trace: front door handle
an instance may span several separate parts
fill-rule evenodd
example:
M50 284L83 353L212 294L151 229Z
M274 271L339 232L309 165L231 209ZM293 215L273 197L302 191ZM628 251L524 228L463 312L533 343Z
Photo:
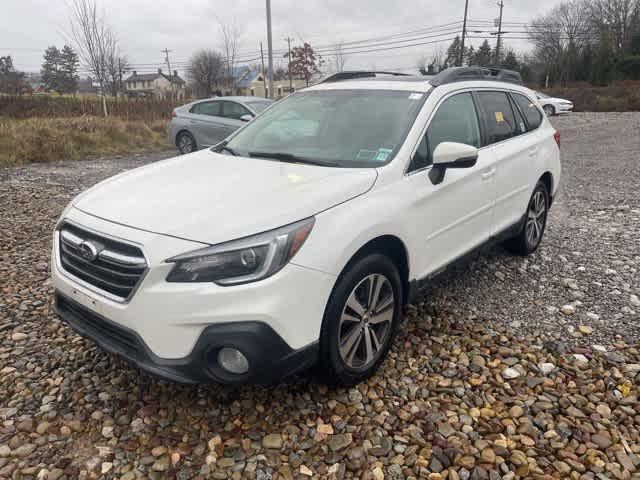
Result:
M496 172L496 168L491 168L491 169L481 174L482 181L483 180L487 180L494 176Z

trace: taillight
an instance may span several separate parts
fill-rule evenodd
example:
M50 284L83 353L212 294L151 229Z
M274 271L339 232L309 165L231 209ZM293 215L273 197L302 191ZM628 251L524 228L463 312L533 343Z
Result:
M559 148L561 145L561 136L559 131L556 131L554 134L554 138Z
M177 112L176 114L175 108L171 113L171 118L176 118L177 116Z

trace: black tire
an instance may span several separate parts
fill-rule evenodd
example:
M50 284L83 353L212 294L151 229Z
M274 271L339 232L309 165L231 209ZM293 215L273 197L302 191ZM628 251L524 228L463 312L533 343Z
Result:
M347 267L340 276L333 290L325 310L320 336L320 344L319 359L316 371L323 382L334 385L351 386L364 381L375 372L384 359L397 331L402 315L402 283L398 269L390 259L382 254L374 253L360 258ZM340 345L342 339L343 352L350 341L344 337L352 337L352 333L358 335L359 340L354 340L350 364L342 356ZM353 302L350 297L353 293L359 306L367 311L362 317L349 307ZM370 297L377 296L372 305L364 305L358 301L358 295L366 294ZM393 303L391 311L381 305L389 300L392 296ZM365 358L359 366L356 361L360 353ZM373 358L366 355L372 348L376 349ZM360 318L355 321L342 321L345 317ZM380 310L376 311L376 306L380 306ZM385 322L380 321L384 316Z
M556 111L554 106L552 105L545 105L543 108L543 109L545 113L548 117L551 117L556 115Z
M547 219L549 208L549 194L545 182L539 181L534 189L526 210L524 223L519 233L514 237L505 242L505 246L508 250L517 255L526 256L536 251L542 240L546 227ZM531 218L538 214L537 205L541 200L543 203L543 210L538 217ZM537 233L533 237L531 228ZM533 223L537 224L534 227Z
M191 153L197 150L197 145L195 140L193 136L189 132L183 131L178 134L176 138L176 144L178 151L182 154L186 154Z

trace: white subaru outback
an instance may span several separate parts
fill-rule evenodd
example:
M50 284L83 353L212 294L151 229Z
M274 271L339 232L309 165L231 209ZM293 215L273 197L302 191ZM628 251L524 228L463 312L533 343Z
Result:
M145 166L110 178L78 196L65 210L55 229L52 262L57 314L80 333L145 370L171 381L239 383L273 382L315 364L327 382L347 385L362 381L377 369L391 345L406 306L422 285L454 261L490 241L503 241L515 254L531 254L541 243L549 210L560 180L559 138L532 91L515 83L513 73L469 67L450 69L434 77L384 76L366 72L346 72L292 95L274 105L216 147Z

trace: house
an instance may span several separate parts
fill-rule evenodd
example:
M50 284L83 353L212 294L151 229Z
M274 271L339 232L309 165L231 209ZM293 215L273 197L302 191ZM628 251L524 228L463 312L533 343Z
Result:
M135 70L130 77L125 80L125 86L127 95L133 97L142 97L171 98L172 95L179 100L183 100L186 95L186 82L178 75L177 70L174 70L173 75L170 76L163 73L162 69L159 68L157 73L149 74L139 74Z
M305 80L293 78L290 84L289 79L277 80L273 80L274 98L278 99L307 86ZM266 76L261 72L252 79L247 95L252 96L259 96L264 97L268 92L268 88L266 80Z

